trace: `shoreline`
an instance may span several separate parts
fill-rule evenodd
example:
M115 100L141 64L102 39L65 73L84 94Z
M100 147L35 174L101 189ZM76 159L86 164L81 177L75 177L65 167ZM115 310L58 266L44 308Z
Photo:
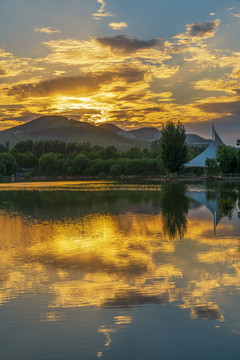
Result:
M0 183L11 183L34 182L53 182L60 181L58 182L67 181L110 181L148 181L171 182L194 182L217 181L240 181L240 176L236 177L208 177L204 176L198 177L187 177L181 176L177 177L173 177L145 176L137 176L134 175L130 176L123 176L116 178L110 176L103 178L96 176L37 176L28 178L21 176L8 177L4 177L0 178Z

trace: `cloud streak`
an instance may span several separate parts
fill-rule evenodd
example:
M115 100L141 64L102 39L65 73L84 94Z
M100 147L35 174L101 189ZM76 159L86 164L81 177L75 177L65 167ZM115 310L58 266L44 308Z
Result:
M92 15L96 20L100 20L100 19L105 17L109 17L114 16L109 12L105 12L105 8L106 4L103 0L97 0L97 1L101 6L100 8L97 12L92 14Z
M128 24L124 22L111 22L113 23L109 23L109 27L116 31L123 29L128 27Z
M236 100L230 99L222 99L222 101L217 101L215 98L215 101L212 101L206 102L202 104L197 105L198 108L204 111L209 113L213 113L223 115L240 115L240 99Z
M41 28L35 28L34 31L37 32L48 34L59 33L61 33L61 31L55 28L48 27L45 27Z

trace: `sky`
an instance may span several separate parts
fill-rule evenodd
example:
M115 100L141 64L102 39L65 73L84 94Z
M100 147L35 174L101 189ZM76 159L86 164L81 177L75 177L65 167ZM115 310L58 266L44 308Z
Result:
M201 2L192 0L67 0L0 0L0 130L16 126L43 115L60 115L79 120L99 124L109 122L127 130L147 126L153 126L159 128L168 121L182 121L188 133L194 133L211 138L211 124L214 120L216 129L225 143L234 145L240 134L240 52L239 44L240 24L240 0L201 0Z

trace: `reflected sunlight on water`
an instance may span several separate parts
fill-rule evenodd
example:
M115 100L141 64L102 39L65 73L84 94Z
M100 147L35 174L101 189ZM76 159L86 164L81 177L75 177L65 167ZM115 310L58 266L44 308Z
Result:
M84 311L99 311L104 322L107 313L112 315L112 324L91 324L97 334L93 336L104 336L104 346L99 351L99 346L95 347L95 358L106 356L103 348L112 348L112 336L126 328L130 331L137 321L136 309L141 308L142 313L146 312L149 305L160 307L173 305L177 309L188 310L184 318L213 320L220 324L227 320L236 331L240 330L240 318L233 303L230 308L226 299L226 294L233 292L239 296L235 300L239 301L240 277L239 223L237 202L230 215L226 216L219 205L219 196L223 197L225 188L215 189L216 199L206 200L207 189L180 185L135 185L119 184L97 182L89 184L68 183L45 185L36 193L35 184L12 184L1 187L0 198L0 303L2 307L20 304L24 298L30 299L39 312L39 324L67 323L71 317L67 311L74 311L76 318L78 309ZM83 329L90 326L85 318L82 324ZM196 191L204 196L196 198ZM90 345L93 334L86 342ZM86 353L85 358L93 356ZM69 196L68 185L71 191Z
M74 191L78 190L83 191L98 191L121 190L133 191L148 190L155 191L161 189L161 185L157 184L128 184L120 183L116 181L81 181L60 181L56 182L33 182L11 183L0 183L0 191L26 190L31 191L60 191L58 190Z

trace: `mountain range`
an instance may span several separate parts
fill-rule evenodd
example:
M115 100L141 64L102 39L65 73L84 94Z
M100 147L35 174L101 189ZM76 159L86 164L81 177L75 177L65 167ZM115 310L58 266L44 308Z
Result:
M144 148L148 148L152 141L160 139L161 135L161 131L154 127L147 127L126 131L111 123L105 123L97 126L86 122L77 121L60 116L43 116L26 123L0 132L0 143L4 144L8 140L11 146L21 141L30 139L34 141L59 139L65 142L78 142L76 143L88 142L92 145L108 146L113 145L122 150L126 150L132 147L137 146ZM208 146L211 141L210 139L205 139L195 134L186 134L186 141L189 145L205 147Z

